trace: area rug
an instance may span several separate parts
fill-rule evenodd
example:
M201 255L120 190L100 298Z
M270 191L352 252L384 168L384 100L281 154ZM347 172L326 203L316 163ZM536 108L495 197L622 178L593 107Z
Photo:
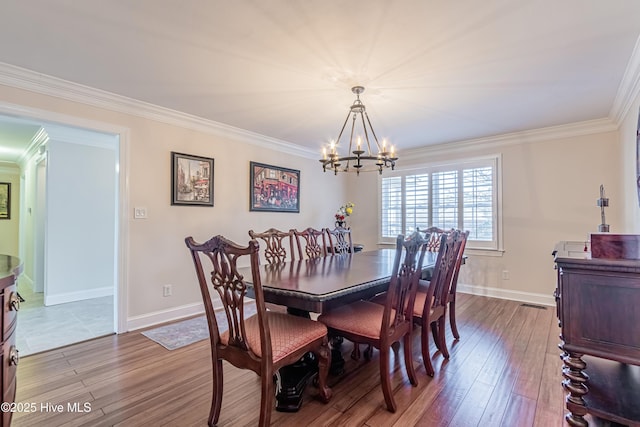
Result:
M208 326L205 315L174 323L146 331L141 334L158 343L169 350L173 350L209 338ZM228 328L228 323L223 310L216 312L216 317L220 333L225 332ZM247 304L244 309L245 317L250 317L256 313L256 309L255 304Z

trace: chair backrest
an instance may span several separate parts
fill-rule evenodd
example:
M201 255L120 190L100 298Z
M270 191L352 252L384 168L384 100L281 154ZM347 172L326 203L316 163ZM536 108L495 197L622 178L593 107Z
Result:
M463 233L458 230L452 230L441 235L441 240L437 258L433 273L430 282L423 312L423 316L428 316L431 309L439 306L443 306L447 304L458 254L463 241L462 237Z
M295 237L297 246L299 259L304 259L305 255L309 259L314 259L322 257L326 255L326 246L325 229L319 230L310 227L302 231L292 230Z
M429 239L427 249L430 252L438 252L440 248L441 240L441 236L447 232L446 230L433 226L422 230L418 228L418 231L425 234L425 238Z
M269 326L265 316L266 311L259 269L259 243L255 240L251 240L247 247L242 247L219 235L201 244L194 241L192 237L186 237L185 242L191 253L195 268L203 300L210 333L211 349L215 361L220 355L236 366L245 366L255 370L256 361L260 358L249 348L246 333L244 312L247 287L244 277L238 273L238 260L244 256L249 256L252 273L252 284L257 312L260 334L262 360L270 362L272 358L272 351ZM219 329L212 301L212 292L217 293L222 303L228 326L228 340L226 345L221 342Z
M454 272L451 281L451 286L449 294L449 301L455 298L455 294L457 290L457 284L459 271L462 263L463 258L467 240L470 232L466 231L467 232L460 232L460 236L461 242L456 255L456 260Z
M261 233L257 233L252 230L248 232L251 239L260 239L265 242L264 255L268 264L272 264L281 263L286 261L289 253L291 260L295 259L293 240L293 229L286 232L278 230L274 228L271 228ZM288 249L284 248L288 245Z
M329 252L333 254L353 253L353 245L351 233L351 229L349 228L336 227L336 228L332 230L328 228L326 229L328 240L329 248Z
M417 232L415 232L406 239L401 234L397 237L394 263L390 283L387 291L382 326L382 330L390 334L395 330L399 330L403 324L411 326L413 321L413 312L418 284L427 247L427 241Z

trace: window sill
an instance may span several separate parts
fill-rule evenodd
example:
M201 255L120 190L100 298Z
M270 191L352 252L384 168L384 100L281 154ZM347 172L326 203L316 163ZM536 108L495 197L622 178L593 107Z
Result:
M465 250L465 255L481 256L490 257L502 257L505 251L504 249L491 249L471 248L467 247Z

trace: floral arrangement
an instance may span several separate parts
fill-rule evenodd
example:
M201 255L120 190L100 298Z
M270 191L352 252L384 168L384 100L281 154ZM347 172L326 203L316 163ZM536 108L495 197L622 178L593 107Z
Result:
M355 203L349 202L339 208L335 215L335 219L338 224L340 225L344 224L346 217L349 216L353 213L353 208L355 207Z

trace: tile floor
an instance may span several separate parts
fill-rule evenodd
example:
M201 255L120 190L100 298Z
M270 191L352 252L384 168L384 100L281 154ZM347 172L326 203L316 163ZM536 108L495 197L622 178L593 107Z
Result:
M110 296L69 303L54 305L45 307L43 303L44 293L34 293L29 285L18 282L18 292L26 301L21 303L18 318L16 337L16 346L20 351L20 357L25 356L97 337L114 333L113 297Z

